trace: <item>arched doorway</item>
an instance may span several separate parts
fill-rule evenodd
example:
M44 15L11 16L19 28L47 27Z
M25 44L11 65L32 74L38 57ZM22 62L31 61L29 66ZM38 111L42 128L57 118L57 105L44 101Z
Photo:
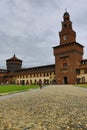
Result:
M64 84L68 84L68 80L66 76L63 78L63 80Z
M85 77L82 77L82 82L84 85L85 81Z

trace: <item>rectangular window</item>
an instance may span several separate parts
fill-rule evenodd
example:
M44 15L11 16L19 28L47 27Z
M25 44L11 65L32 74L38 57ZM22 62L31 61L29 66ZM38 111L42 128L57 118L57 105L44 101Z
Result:
M85 74L87 74L87 68L85 68L84 71Z
M80 69L77 69L76 72L76 74L80 74Z

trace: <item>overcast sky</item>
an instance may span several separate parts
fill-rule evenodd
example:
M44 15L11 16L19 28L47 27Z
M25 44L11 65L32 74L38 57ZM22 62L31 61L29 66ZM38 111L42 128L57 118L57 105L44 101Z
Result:
M75 32L76 30L76 41L84 46L85 46L84 51L84 57L86 60L87 56L87 0L36 0L0 0L0 68L6 68L6 62L5 60L10 58L15 54L19 58L23 60L23 68L36 66L54 64L55 60L53 54L53 49L52 47L59 45L59 34L58 34L61 29L61 22L63 19L63 15L65 11L65 8L67 8L67 12L69 12L71 21L73 22L73 28Z

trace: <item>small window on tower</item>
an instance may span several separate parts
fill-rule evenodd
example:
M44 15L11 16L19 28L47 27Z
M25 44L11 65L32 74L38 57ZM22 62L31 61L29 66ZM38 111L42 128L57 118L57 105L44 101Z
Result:
M64 28L68 27L66 26L68 25L64 24Z

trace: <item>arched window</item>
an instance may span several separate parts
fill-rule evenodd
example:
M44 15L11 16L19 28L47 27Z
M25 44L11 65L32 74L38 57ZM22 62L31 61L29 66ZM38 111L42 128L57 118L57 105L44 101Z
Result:
M63 67L67 67L67 62L63 62Z

